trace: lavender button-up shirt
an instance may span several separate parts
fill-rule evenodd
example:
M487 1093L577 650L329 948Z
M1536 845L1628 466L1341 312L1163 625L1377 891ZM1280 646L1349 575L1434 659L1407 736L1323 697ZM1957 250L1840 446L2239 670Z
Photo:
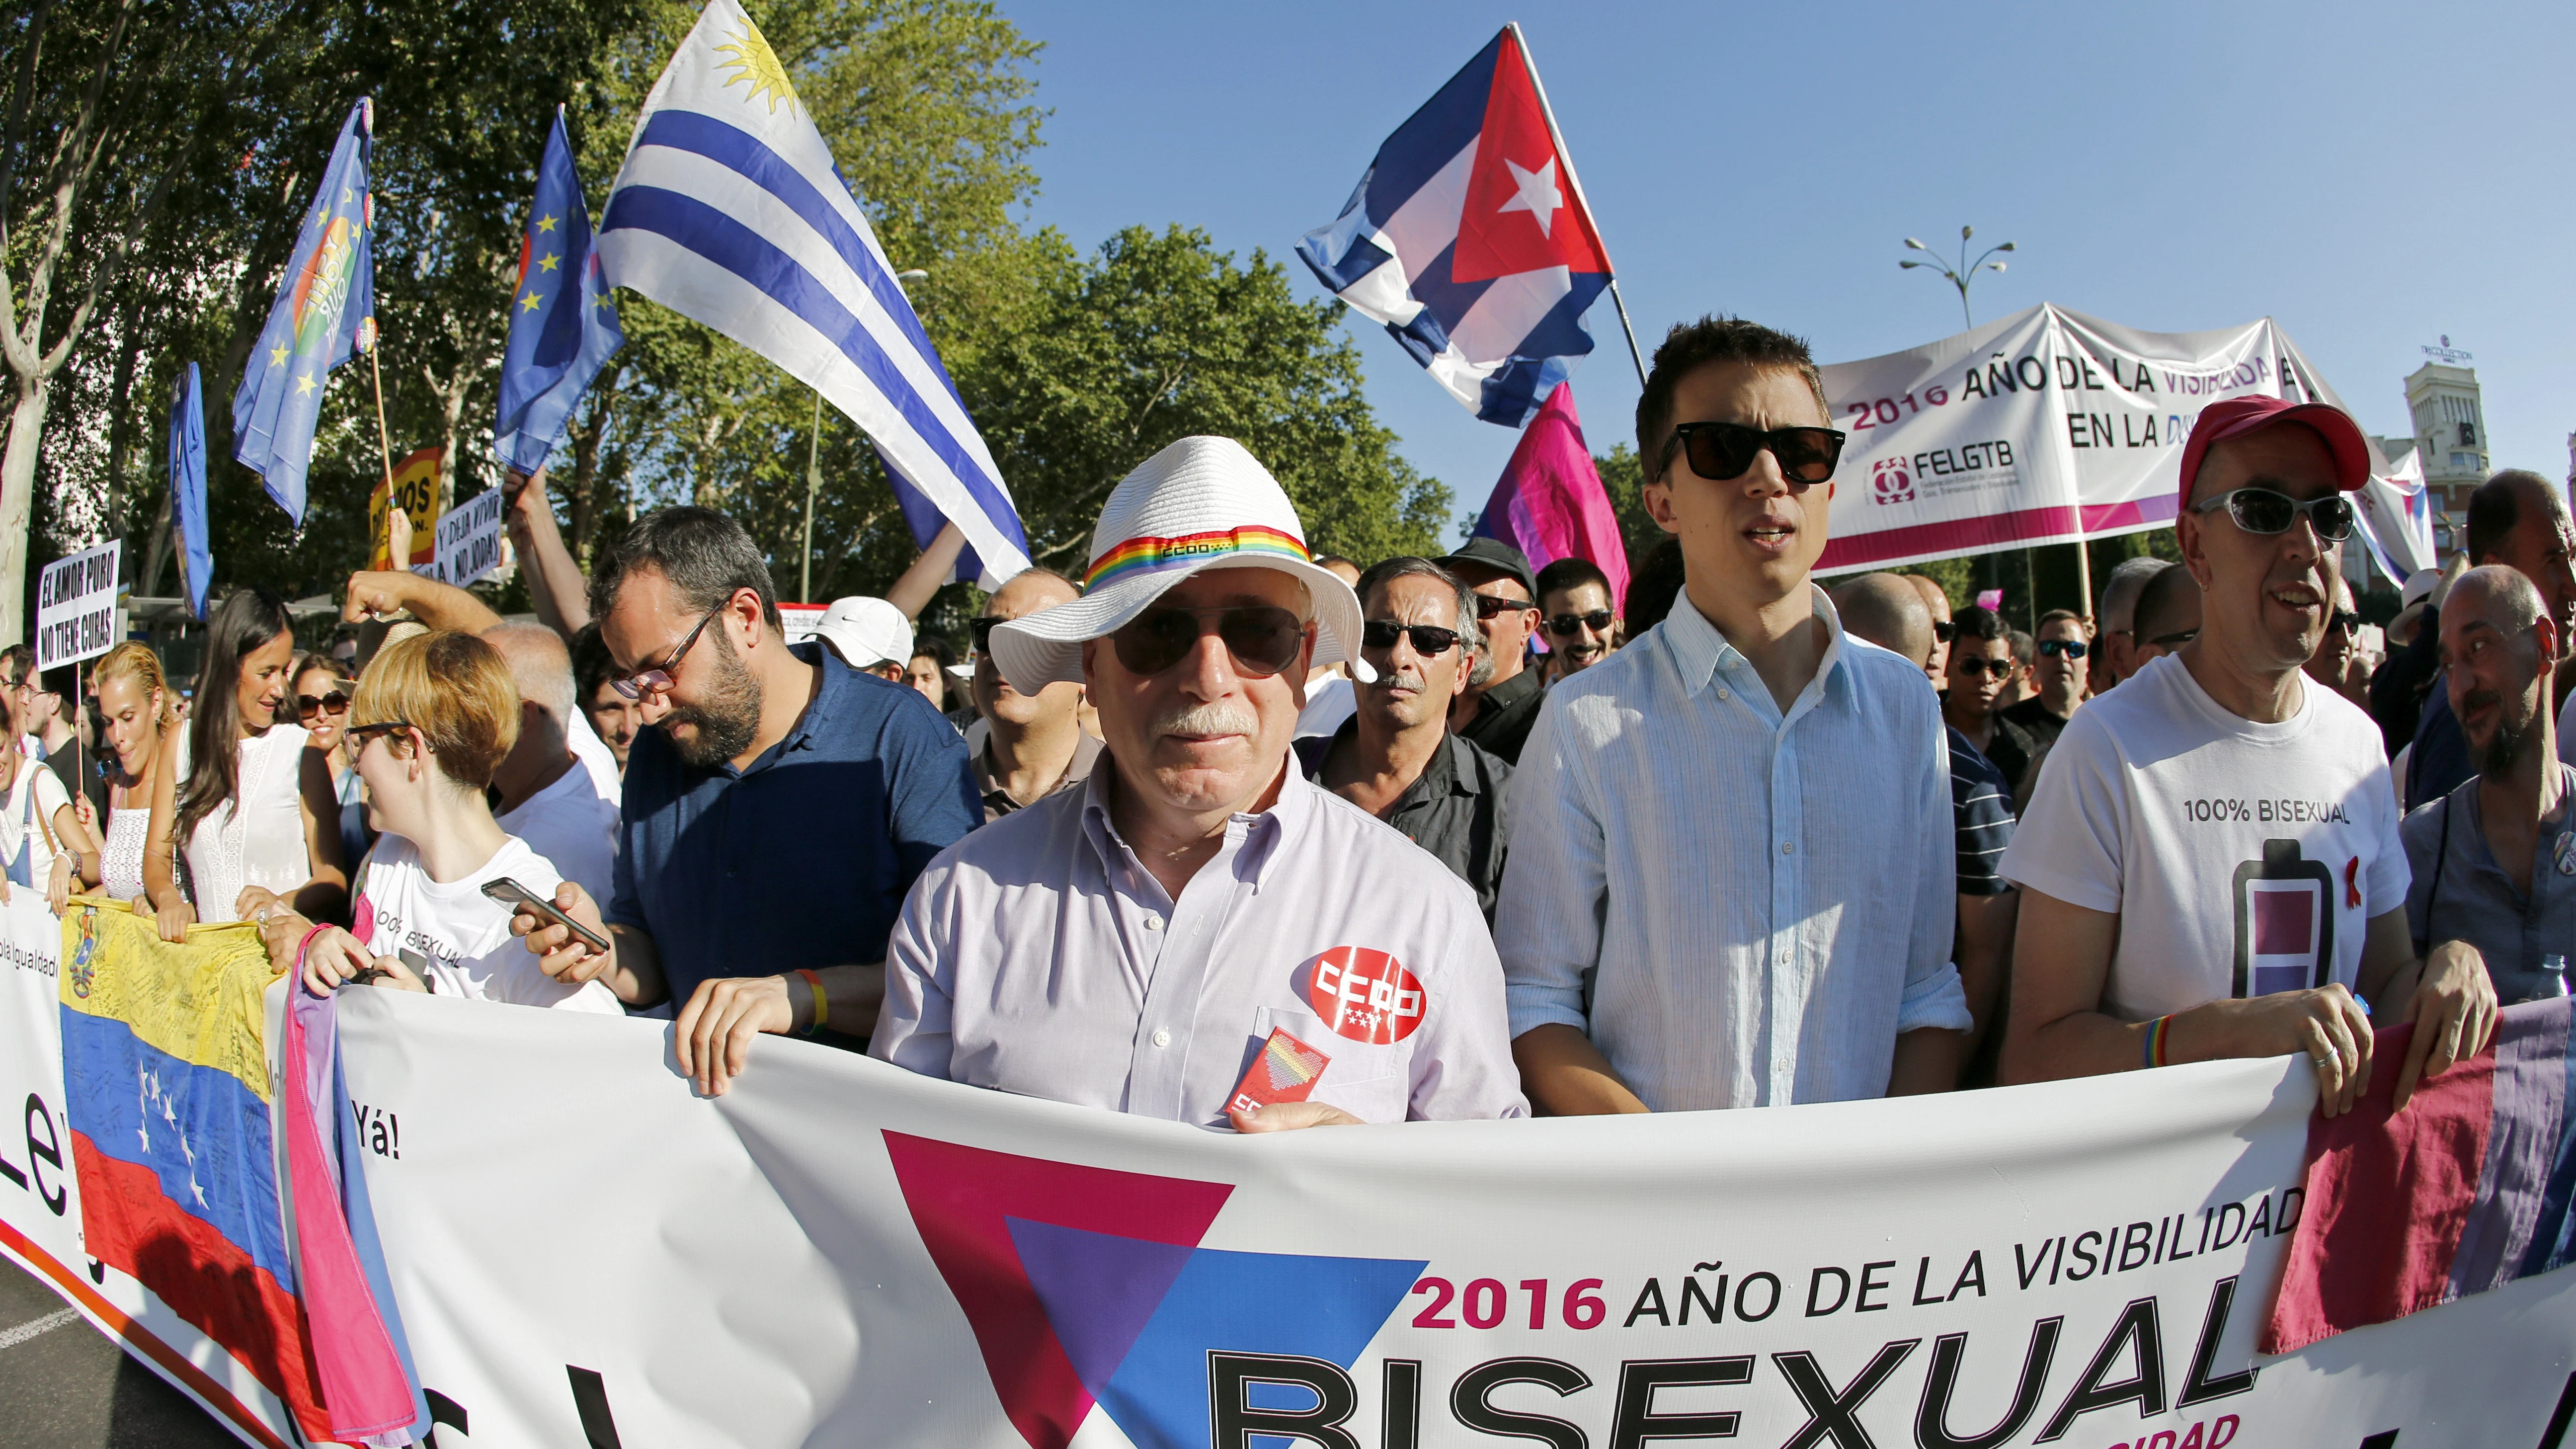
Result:
M983 827L933 860L911 891L889 943L886 997L869 1053L916 1072L983 1087L1195 1124L1221 1124L1229 1097L1276 1027L1327 1057L1310 1095L1369 1122L1526 1116L1509 1044L1499 961L1472 892L1435 859L1387 826L1315 786L1289 763L1272 808L1231 818L1220 851L1171 899L1119 836L1106 804L1117 767L1105 755L1087 782Z

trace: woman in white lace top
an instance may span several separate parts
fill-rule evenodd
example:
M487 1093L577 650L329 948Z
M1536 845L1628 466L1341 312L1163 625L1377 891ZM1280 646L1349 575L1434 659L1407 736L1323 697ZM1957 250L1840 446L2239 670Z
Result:
M176 730L160 660L148 645L130 640L113 648L94 665L93 690L105 730L105 744L113 762L108 774L102 890L115 899L138 901L138 913L152 913L142 873L149 837L154 784L161 768L163 739ZM75 801L87 824L86 798Z
M181 940L189 923L263 919L282 902L312 920L345 918L347 885L339 841L338 808L326 764L306 748L307 732L299 725L278 723L278 709L288 696L294 644L286 602L266 589L243 586L225 598L207 622L207 650L186 729L168 733L154 787L151 834L144 867L147 890L164 940Z

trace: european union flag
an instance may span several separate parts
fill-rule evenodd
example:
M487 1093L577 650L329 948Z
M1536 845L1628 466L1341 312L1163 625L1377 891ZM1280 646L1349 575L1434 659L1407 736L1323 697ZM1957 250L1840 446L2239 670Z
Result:
M320 399L330 371L373 342L371 238L372 204L367 170L371 145L372 100L361 98L345 121L268 319L234 399L235 459L262 475L267 492L300 526L303 520L307 470Z
M206 450L199 368L191 361L176 389L168 434L168 479L182 552L183 587L192 617L205 619L211 564L206 495Z
M494 435L495 451L505 467L530 475L540 469L565 431L575 407L609 357L622 345L623 335L593 248L586 203L559 108L543 154L512 301Z

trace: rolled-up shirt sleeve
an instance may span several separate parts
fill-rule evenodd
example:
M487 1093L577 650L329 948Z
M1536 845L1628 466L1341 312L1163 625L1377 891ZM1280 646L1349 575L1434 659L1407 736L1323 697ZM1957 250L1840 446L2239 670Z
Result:
M1509 1033L1515 1038L1548 1023L1588 1030L1585 988L1599 962L1608 889L1602 824L1579 762L1572 758L1581 731L1568 720L1563 697L1551 697L1545 704L1512 777L1510 849L1494 929L1505 983Z
M1924 765L1917 773L1916 821L1918 882L1912 929L1908 940L1906 976L1898 1014L1897 1034L1928 1028L1968 1032L1974 1024L1952 956L1957 915L1956 826L1946 733L1936 712L1917 731L1917 753Z
M933 865L914 882L888 941L885 968L885 991L867 1054L922 1075L953 1081L952 990L948 954L939 948L943 937L953 938L956 868Z

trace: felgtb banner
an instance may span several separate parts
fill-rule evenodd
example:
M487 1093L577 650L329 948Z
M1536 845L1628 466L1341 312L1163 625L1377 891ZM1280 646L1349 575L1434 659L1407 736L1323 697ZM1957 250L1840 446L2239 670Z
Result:
M671 1067L667 1026L357 989L337 1003L349 1121L440 1445L807 1445L1448 1449L1526 1442L1566 1449L1728 1441L1769 1446L2146 1449L2548 1444L2576 1351L2576 1275L2547 1271L2277 1357L2256 1351L2305 1202L2313 1081L2304 1059L2220 1063L1963 1096L1633 1118L1344 1128L1251 1137L976 1091L790 1039L762 1038L730 1095L703 1101Z
M1951 556L2133 532L2172 524L2177 512L2181 450L2202 407L2224 398L2257 395L2343 405L2291 340L2269 317L2235 328L2179 334L2138 331L2044 303L2000 321L1914 349L1821 369L1834 425L1848 435L1820 572L1887 567ZM2405 514L2404 484L2378 479L2371 489L2383 514Z

